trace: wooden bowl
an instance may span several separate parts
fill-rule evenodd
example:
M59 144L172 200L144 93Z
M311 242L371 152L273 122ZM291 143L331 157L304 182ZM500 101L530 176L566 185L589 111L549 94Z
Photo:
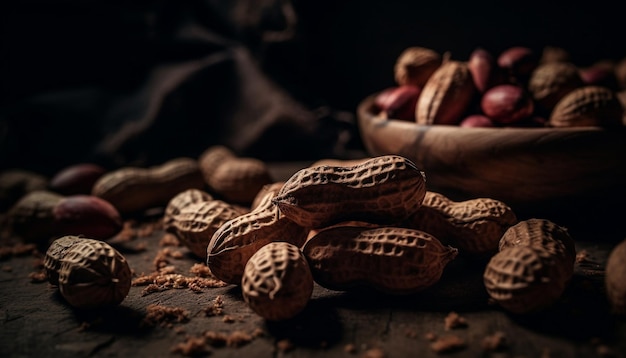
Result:
M411 159L426 175L428 190L441 192L455 200L463 200L480 197L487 197L503 201L516 210L520 217L545 217L564 223L581 224L580 220L601 223L616 219L623 220L625 210L621 207L626 197L626 130L589 127L565 128L470 128L448 125L419 125L413 122L378 117L374 109L375 94L364 99L357 108L358 124L364 146L370 155L398 154Z

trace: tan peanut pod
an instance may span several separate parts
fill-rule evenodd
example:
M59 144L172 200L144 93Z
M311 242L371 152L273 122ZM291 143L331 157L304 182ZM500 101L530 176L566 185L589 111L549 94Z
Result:
M528 246L514 246L498 253L491 258L485 269L483 277L485 287L489 296L501 306L512 313L521 314L538 312L554 304L561 296L565 290L567 278L563 276L563 270L560 266L562 262L551 257L542 255L539 250Z
M569 62L550 62L541 64L533 70L529 79L528 90L537 104L545 110L551 112L558 101L571 91L578 88L583 87L584 83L576 65Z
M563 48L554 46L545 46L542 50L540 59L539 60L539 64L559 62L571 62L571 56L569 52Z
M179 214L182 210L191 205L194 204L213 200L213 197L208 193L202 190L191 188L183 191L173 197L168 203L165 209L163 217L163 226L166 231L171 232L173 228L172 226L175 216Z
M7 216L12 232L26 241L35 242L48 240L55 227L54 212L54 208L64 197L58 194L45 190L36 190L28 193L15 203L8 212Z
M555 106L549 118L548 125L555 127L573 127L588 126L611 127L622 126L623 109L614 91L606 87L598 86L584 86L570 92L562 98Z
M242 157L228 159L224 161L213 170L209 176L205 175L205 180L212 192L214 192L225 201L233 203L250 205L263 186L274 182L267 166L264 162L256 158Z
M604 281L608 301L612 313L621 316L626 315L626 240L623 240L616 245L610 252L607 261Z
M427 232L443 242L448 242L458 248L460 252L479 256L496 253L501 238L507 229L518 222L517 218L511 207L501 201L489 198L477 198L464 201L454 201L440 193L427 191L421 207L407 221L409 227Z
M222 145L213 145L208 148L203 152L201 154L198 159L198 163L204 179L205 183L208 183L210 178L217 167L227 160L237 158L237 155L231 150L227 147Z
M370 159L360 164L351 167L337 166L320 166L301 169L288 179L279 193L272 201L278 206L282 214L304 227L317 228L331 225L338 222L351 220L381 223L394 223L403 221L411 215L421 206L425 193L425 174L408 159L397 155L385 155Z
M566 228L562 227L547 219L531 218L520 222L512 226L503 234L499 243L499 251L503 251L516 246L526 246L537 249L540 255L545 256L549 256L557 260L562 261L561 267L564 271L563 276L569 279L573 273L576 256L575 243Z
M205 185L197 161L190 158L182 157L167 161L160 165L148 168L130 167L121 168L105 174L93 185L92 194L108 201L114 205L121 214L132 214L155 207L164 206L175 196L186 189L202 189Z
M29 193L36 190L46 190L49 182L48 178L40 174L28 170L16 169L11 169L0 172L0 212L8 209L16 203L20 198Z
M286 242L272 242L260 248L246 263L243 276L241 282L243 299L253 311L263 318L276 321L289 319L294 317L304 309L310 300L313 291L314 283L310 269L299 247Z
M427 81L437 68L441 65L443 60L441 55L432 49L416 46L405 49L398 57L394 66L394 76L395 80L398 85L410 85L422 87Z
M230 204L220 200L210 200L191 204L185 207L175 216L172 222L170 231L196 256L205 260L207 253L207 247L214 233L223 225L227 222L241 215L239 210Z
M88 309L119 305L129 293L131 285L131 270L124 256L104 241L91 240L81 240L72 246L61 259L61 266L59 270L59 288L62 295L71 306L82 309Z
M323 230L307 241L302 250L310 266L315 282L328 289L346 291L359 286L367 286L388 294L408 294L424 290L439 281L447 264L457 256L458 250L449 246L445 246L433 236L422 231L404 228L390 227L371 228L344 226Z
M280 191L284 184L284 181L280 181L269 184L264 185L259 191L254 198L250 207L251 211L255 209L260 206L262 202L266 199L267 194L271 193L273 198L276 194Z
M46 272L46 275L50 284L58 286L59 282L59 274L58 272L61 266L61 260L69 249L81 240L90 240L79 236L67 235L53 241L46 251L43 264Z
M449 60L443 62L441 66L433 73L424 86L416 104L416 123L424 125L440 124L447 125L452 125L457 124L462 120L463 116L468 110L472 100L477 92L470 72L467 63L462 61Z
M254 253L267 244L273 242L287 242L300 247L304 244L308 230L281 214L278 209L271 201L273 194L269 192L266 197L256 209L247 214L235 218L225 223L215 232L206 249L207 253L207 265L218 279L231 284L240 284L246 263Z

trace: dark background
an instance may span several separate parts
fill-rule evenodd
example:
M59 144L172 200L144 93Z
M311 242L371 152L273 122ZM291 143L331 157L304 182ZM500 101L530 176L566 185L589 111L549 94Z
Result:
M604 59L620 60L625 55L623 14L608 2L594 2L583 5L556 5L545 1L503 2L488 5L479 2L357 1L250 0L235 1L24 1L4 1L1 6L0 85L0 167L23 167L49 173L78 161L95 161L107 166L155 164L179 155L196 156L211 144L226 144L242 154L269 160L292 160L345 155L360 146L353 113L362 97L393 85L393 64L403 48L422 45L463 60L478 46L497 54L510 46L528 46L540 52L546 45L566 48L574 62L582 67ZM234 55L232 50L243 51L244 56Z

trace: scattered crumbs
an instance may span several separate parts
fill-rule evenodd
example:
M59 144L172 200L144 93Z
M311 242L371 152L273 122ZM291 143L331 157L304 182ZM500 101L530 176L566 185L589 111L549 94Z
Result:
M217 316L222 314L223 312L223 300L222 296L219 295L215 297L215 298L204 310L206 316Z
M222 319L223 322L226 323L234 323L236 321L234 317L229 315L224 315Z
M590 256L587 250L585 249L578 251L576 254L575 262L578 263L582 263L589 262L590 258Z
M262 329L257 327L252 333L252 335L255 339L257 337L261 337L265 336L265 331Z
M40 283L47 282L47 276L45 272L46 271L38 271L34 272L31 272L28 276L30 280L31 283Z
M132 286L147 286L142 292L142 296L144 296L156 292L172 289L182 289L186 288L197 293L202 292L203 289L208 288L214 288L223 287L227 284L220 280L212 278L192 277L184 276L180 274L156 272L148 275L143 275L136 278L131 282ZM170 272L169 266L164 267L165 272Z
M444 319L444 324L445 330L449 330L457 328L465 327L469 326L465 318L460 316L459 314L453 311L452 310Z
M349 343L344 346L344 351L347 353L352 354L356 354L357 352L357 348L355 344Z
M169 258L180 259L184 257L183 253L178 250L172 250L169 246L159 250L155 256L153 262L154 267L157 271L163 267L168 266L170 263Z
M287 352L292 350L296 347L295 346L289 339L282 339L276 342L276 348L277 348L279 352Z
M3 265L1 269L4 272L12 272L13 268L11 266L7 265Z
M190 268L189 272L194 275L198 277L203 277L205 278L214 277L212 273L206 264L202 263L194 263L192 267Z
M492 351L496 351L505 348L507 343L506 339L506 335L502 331L497 331L492 334L487 336L483 338L482 343L482 348L484 352Z
M186 331L184 327L182 326L178 326L174 328L174 332L177 334L184 334Z
M429 333L426 333L424 338L429 341L435 341L437 339L437 335L432 332L427 332Z
M137 237L134 227L136 224L136 220L126 220L123 224L122 228L114 237L109 240L110 243L118 243L127 242Z
M159 246L164 247L166 247L171 246L176 247L180 246L180 242L177 237L173 234L169 233L165 233L162 237L159 242Z
M226 345L228 347L240 347L246 344L247 344L253 340L253 336L245 332L238 330L236 330L232 332L227 336Z
M456 335L446 335L437 338L430 346L433 351L437 353L446 353L462 349L466 347L466 342Z
M249 343L254 339L254 336L242 331L237 330L227 334L227 333L212 331L208 331L204 333L204 337L209 345L216 347L222 347L224 346L233 348L237 348Z
M178 307L169 307L161 305L155 304L149 304L146 309L146 315L143 320L143 323L149 326L163 325L167 325L170 323L177 323L188 322L190 313L186 310Z
M170 265L162 267L158 270L158 272L160 275L165 275L174 274L176 270L176 267L173 265Z
M170 251L169 256L175 259L180 259L184 258L184 254L181 251L177 250L172 250L174 251Z
M208 353L206 345L206 341L204 337L200 336L201 337L187 337L185 341L177 344L172 347L171 352L180 354L184 356L194 356Z
M366 350L363 354L362 357L365 358L382 358L386 357L386 355L384 351L382 349L378 348L374 347L376 348L371 348Z
M136 252L142 252L147 250L147 243L144 241L143 241L136 243L133 247L133 251Z
M24 256L32 254L36 255L38 252L35 244L16 243L16 244L9 246L4 246L0 247L0 259L5 259L9 258L13 256L17 257L18 256Z

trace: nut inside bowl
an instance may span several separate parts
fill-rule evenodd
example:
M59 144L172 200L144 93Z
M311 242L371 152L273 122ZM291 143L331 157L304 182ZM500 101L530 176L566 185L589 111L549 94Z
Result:
M359 131L365 148L371 156L397 154L411 159L426 175L428 190L441 192L456 200L485 197L501 200L511 206L521 217L541 216L566 224L580 224L582 219L587 225L591 220L604 224L622 215L622 211L615 209L611 202L626 198L626 186L623 181L626 174L626 130L619 128L606 129L598 127L534 128L505 127L495 128L469 128L450 125L421 125L405 120L387 119L377 115L374 103L376 94L366 97L358 106L357 111Z

